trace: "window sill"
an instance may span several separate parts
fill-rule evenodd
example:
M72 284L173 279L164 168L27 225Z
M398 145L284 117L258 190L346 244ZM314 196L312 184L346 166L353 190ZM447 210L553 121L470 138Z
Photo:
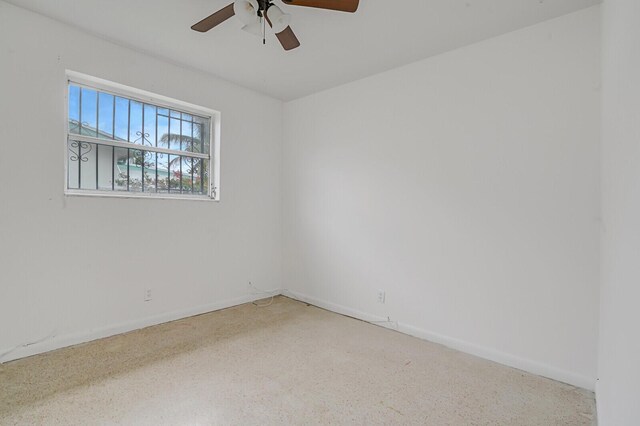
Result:
M144 193L140 193L124 192L120 193L116 192L109 192L86 190L67 190L64 191L65 196L78 197L90 197L113 198L146 199L180 200L204 202L219 202L219 197L218 199L207 196L190 195L182 194L166 194Z

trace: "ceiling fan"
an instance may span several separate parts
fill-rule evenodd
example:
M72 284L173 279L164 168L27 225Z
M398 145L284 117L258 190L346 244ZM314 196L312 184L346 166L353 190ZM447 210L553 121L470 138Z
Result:
M292 16L285 13L270 0L236 0L236 1L193 25L191 29L200 32L206 32L235 15L245 24L241 29L263 37L263 43L265 42L266 22L271 27L284 49L288 51L300 46L299 41L289 25ZM286 5L300 6L333 10L353 13L357 10L360 0L281 0Z

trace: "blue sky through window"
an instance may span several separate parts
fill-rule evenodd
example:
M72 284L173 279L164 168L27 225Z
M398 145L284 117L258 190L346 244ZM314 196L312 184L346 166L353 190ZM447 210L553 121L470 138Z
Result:
M209 120L178 111L162 108L87 88L69 85L69 120L77 123L81 122L84 129L83 134L105 138L109 138L141 144L144 136L146 145L163 147L175 150L180 150L200 152L207 152L208 148L207 132ZM168 138L169 142L162 140L169 133L180 137ZM194 143L192 147L192 135Z

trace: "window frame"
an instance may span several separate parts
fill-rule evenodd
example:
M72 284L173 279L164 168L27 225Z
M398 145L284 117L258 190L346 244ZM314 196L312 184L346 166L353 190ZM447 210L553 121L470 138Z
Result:
M65 91L64 99L65 103L64 170L64 196L104 197L113 198L162 199L173 199L199 201L220 201L220 130L221 112L171 98L70 70L66 70ZM107 191L84 189L69 189L67 176L69 171L68 146L70 134L69 130L69 88L71 84L81 87L106 93L159 107L176 110L209 119L209 184L207 195L121 191ZM151 152L160 152L163 150L153 151Z

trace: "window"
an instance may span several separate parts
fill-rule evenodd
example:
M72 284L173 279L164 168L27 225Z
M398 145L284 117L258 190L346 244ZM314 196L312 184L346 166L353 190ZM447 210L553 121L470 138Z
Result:
M97 79L86 82L83 78L68 78L68 116L67 120L66 193L71 194L174 198L217 199L217 187L212 171L213 138L212 133L215 112L193 106L131 89L127 91L116 85L95 84Z

